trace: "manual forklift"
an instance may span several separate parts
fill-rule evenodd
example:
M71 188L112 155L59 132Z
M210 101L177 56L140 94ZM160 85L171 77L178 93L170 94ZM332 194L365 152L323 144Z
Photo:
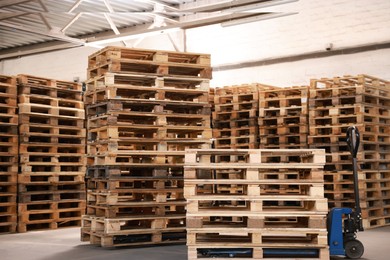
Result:
M358 259L364 254L364 246L360 241L356 239L356 233L359 231L364 231L362 221L359 194L357 167L357 157L360 141L360 134L356 126L352 126L347 129L346 140L347 144L352 156L353 174L354 182L355 210L348 208L334 208L329 212L327 221L328 227L328 242L330 251L330 255L344 255L351 259ZM342 223L343 215L347 217L344 220L344 228Z
M360 134L356 126L352 126L347 129L346 138L347 145L352 155L353 175L354 183L355 205L355 209L347 208L334 208L329 211L327 218L328 242L331 257L332 256L345 256L351 259L360 259L364 252L364 246L357 238L356 232L360 231L364 231L362 221L359 194L357 168L357 155L360 143ZM286 249L268 248L263 250L263 254L264 258L268 258L298 257L318 257L318 251L313 249ZM214 257L249 257L252 253L251 249L244 248L228 249L230 248L218 249L207 248L199 250L199 253L205 256Z

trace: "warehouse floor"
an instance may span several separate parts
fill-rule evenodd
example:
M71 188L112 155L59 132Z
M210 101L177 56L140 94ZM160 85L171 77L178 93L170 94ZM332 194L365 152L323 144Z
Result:
M129 260L182 260L186 259L186 245L165 246L146 248L128 248L106 249L91 245L88 243L79 241L80 235L79 228L64 229L49 231L40 231L16 234L4 235L0 235L0 259L5 260L13 260L26 259L33 260L37 259L44 260L67 260L71 259L84 260L103 260L111 259L120 260L124 259ZM359 234L359 238L365 246L364 260L389 260L390 226L386 227L369 230ZM340 256L332 259L342 259Z

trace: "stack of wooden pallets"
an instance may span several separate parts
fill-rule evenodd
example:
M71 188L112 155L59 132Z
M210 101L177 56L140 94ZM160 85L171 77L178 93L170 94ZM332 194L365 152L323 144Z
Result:
M215 111L213 113L213 137L215 141L215 148L249 149L258 148L259 143L258 126L259 99L258 84L246 84L248 85L232 86L215 89L214 104Z
M210 107L208 103L209 80L211 71L209 55L111 47L107 47L89 57L89 76L85 98L87 106L88 149L87 194L87 214L83 218L81 235L83 240L106 247L154 244L181 243L185 241L185 200L183 194L183 179L184 149L189 148L210 148L211 137L210 120Z
M185 181L184 194L187 201L187 232L188 260L218 257L222 259L260 259L265 258L271 254L278 255L277 251L282 253L286 250L309 251L313 254L311 259L329 259L329 253L327 243L326 216L328 212L327 201L324 197L323 167L325 163L325 154L323 150L310 149L292 150L275 150L271 149L257 150L212 149L207 150L187 150L185 162Z
M282 149L293 148L297 149L302 148L307 148L308 124L308 86L303 86L301 87L277 88L261 88L260 93L259 120L260 142L260 148L280 148Z
M82 98L81 85L77 83L56 80L26 75L18 75L19 121L19 151L20 173L18 177L18 232L24 232L39 229L52 229L71 226L80 226L81 218L85 209L85 186L84 181L85 169L85 139L86 135L84 127L85 112Z
M361 145L357 156L359 165L358 169L359 187L362 208L365 227L376 227L390 224L390 82L365 75L358 75L315 80L311 82L309 106L310 110L309 114L310 124L309 144L311 148L321 148L326 149L327 163L325 167L325 192L331 207L354 207L353 181L351 156L345 141L345 135L348 127L354 125L358 127L361 137Z
M0 75L0 147L0 233L11 233L16 231L17 217L17 183L18 161L18 132L17 134L18 116L16 111L17 105L17 95L16 78L13 77Z

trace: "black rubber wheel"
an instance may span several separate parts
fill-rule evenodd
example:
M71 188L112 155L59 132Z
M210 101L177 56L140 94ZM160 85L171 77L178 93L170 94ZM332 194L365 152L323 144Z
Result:
M360 259L364 252L364 247L362 243L358 240L350 240L346 242L344 246L345 248L345 253L348 259Z

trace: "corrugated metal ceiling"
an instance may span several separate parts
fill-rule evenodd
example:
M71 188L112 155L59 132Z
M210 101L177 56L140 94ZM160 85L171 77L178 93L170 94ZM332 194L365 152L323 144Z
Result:
M246 12L247 10L298 1L296 0L181 0L40 0L0 0L0 59L16 56L12 53L20 55L33 53L25 50L32 48L39 52L40 46L44 44L46 51L49 42L53 49L58 49L77 46L109 40L116 37L131 36L175 28L191 28L204 25L229 21L238 18L245 18L260 14Z

